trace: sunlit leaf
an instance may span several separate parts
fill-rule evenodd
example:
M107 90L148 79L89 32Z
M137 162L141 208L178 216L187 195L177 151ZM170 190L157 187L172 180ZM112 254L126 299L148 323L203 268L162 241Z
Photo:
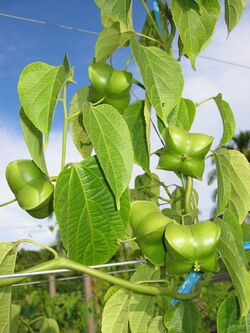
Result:
M181 97L183 86L183 77L180 65L174 58L162 50L153 46L147 47L140 46L139 42L135 38L131 38L131 43L132 51L135 59L139 67L142 78L146 88L148 98L155 109L157 114L165 124L167 121L167 117L169 114L179 102Z
M86 107L89 107L88 98L89 91L89 87L85 86L78 90L73 97L70 106L70 110L69 114L70 120L70 130L74 144L84 159L90 156L93 148L92 144L88 136L84 127L83 120L83 113Z

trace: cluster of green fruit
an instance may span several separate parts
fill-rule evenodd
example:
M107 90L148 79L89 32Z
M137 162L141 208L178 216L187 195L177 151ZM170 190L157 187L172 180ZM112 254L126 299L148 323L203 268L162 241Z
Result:
M216 250L221 232L219 225L211 221L205 221L190 225L182 225L162 214L159 208L155 203L148 201L134 201L131 208L130 221L137 242L140 248L149 261L157 266L161 265L166 261L169 274L174 275L178 275L186 273L192 270L197 271L206 271L217 272L219 268L218 263Z

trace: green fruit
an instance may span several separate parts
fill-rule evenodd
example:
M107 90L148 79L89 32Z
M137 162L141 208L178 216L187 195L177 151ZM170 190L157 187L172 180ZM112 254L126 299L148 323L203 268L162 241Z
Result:
M185 175L201 180L204 171L205 165L205 157L207 153L208 153L213 141L213 137L204 134L194 133L189 134L186 130L179 128L173 127L169 127L168 132L166 138L166 147L160 151L160 158L158 168L171 171L179 172Z
M210 221L206 221L190 225L182 225L175 223L167 225L165 232L165 243L167 250L167 267L170 274L175 275L187 273L192 269L196 271L204 270L206 271L217 272L219 268L217 258L217 253L216 251L221 232L219 225Z
M103 94L105 95L106 93L110 78L113 71L113 68L109 65L105 63L94 63L89 66L88 71L89 77L92 85L98 93Z
M158 207L155 203L148 201L136 201L132 203L131 210L130 221L133 232L136 238L138 244L144 254L149 260L149 261L155 265L160 265L164 262L165 256L165 251L163 237L166 226L173 221L163 215Z
M128 107L130 100L130 95L128 92L128 94L123 96L119 98L113 98L105 97L104 102L111 105L116 109L122 114L123 114L124 110Z
M121 114L129 104L130 100L130 93L129 93L132 83L132 74L128 72L124 71L120 71L115 69L111 66L105 63L101 62L102 63L92 63L89 67L88 71L90 80L92 85L90 89L89 98L90 102L97 102L101 100L101 103L106 103L114 106Z
M7 166L6 171L6 178L9 186L11 190L15 196L18 203L21 208L25 210L31 215L36 218L41 219L47 217L51 214L53 208L52 204L54 188L50 182L48 176L43 173L35 164L32 160L17 160L12 162Z

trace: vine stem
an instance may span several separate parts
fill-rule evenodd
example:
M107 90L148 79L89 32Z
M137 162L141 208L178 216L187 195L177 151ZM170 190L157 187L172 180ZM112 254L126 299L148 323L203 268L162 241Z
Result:
M13 199L11 200L0 204L0 207L3 207L11 204L17 201L17 199Z
M135 34L139 36L155 42L161 45L163 44L160 42L160 41L153 38L144 34L138 32L134 32Z
M141 88L145 90L145 86L140 82L137 80L133 78L132 81L132 82Z
M147 6L144 0L141 0L141 2L148 15L151 22L154 28L162 43L166 48L167 49L165 40L163 38L153 18L150 11Z
M66 150L67 134L67 130L69 122L67 111L66 93L66 85L63 90L63 96L61 100L63 106L64 118L63 131L62 144L62 148L61 165L61 171L62 171L65 165L66 155Z
M138 293L156 296L157 295L168 296L176 299L185 300L190 300L195 298L199 295L198 291L191 294L180 294L174 290L170 288L166 287L158 287L147 285L143 285L129 281L110 275L106 273L90 267L78 263L66 258L59 257L46 262L41 264L25 270L20 273L26 273L37 272L46 270L63 269L68 269L84 273L110 283L132 291ZM9 285L14 284L20 282L26 278L24 277L15 277L14 273L12 278L0 279L0 287Z
M185 191L184 203L185 205L185 212L188 213L191 209L191 199L193 187L193 179L191 177L187 177L187 179Z
M30 333L34 333L34 332L30 325L29 326L29 322L28 324L21 316L19 319L28 329Z
M47 250L53 254L55 259L59 257L57 252L54 249L49 246L47 246L39 242L33 240L27 239L21 239L23 240L19 240L15 243L18 247L21 243L28 243L36 245L42 248Z
M207 98L199 103L196 103L196 107L198 107L206 102L210 100L213 100L214 98L215 97L210 97L208 98Z

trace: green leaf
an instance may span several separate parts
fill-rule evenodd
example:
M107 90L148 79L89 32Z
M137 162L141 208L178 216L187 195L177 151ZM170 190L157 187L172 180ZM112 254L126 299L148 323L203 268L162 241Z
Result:
M236 291L240 306L241 314L242 317L247 315L250 307L250 275L246 268L245 264L237 245L237 241L231 228L227 220L229 215L225 215L220 222L221 230L221 235L218 246L218 251L225 265L230 276Z
M250 209L250 166L248 161L245 156L241 153L237 151L229 150L230 158L230 162L231 190L231 194L229 202L229 207L237 217L240 223L243 223Z
M168 333L181 333L185 332L189 333L199 333L200 319L200 311L198 307L194 303L190 302L186 302L184 303L180 303L176 306L171 306L165 314L164 319L164 326L168 329Z
M193 123L196 112L196 108L194 103L193 101L189 99L181 98L179 105L175 107L175 109L169 114L168 118L168 122L170 126L182 128L188 131L189 131Z
M88 97L89 91L89 87L85 86L78 90L73 97L70 106L69 116L70 118L70 130L74 144L84 159L90 156L93 148L92 144L86 132L83 122L83 115L85 108L89 107Z
M125 25L132 25L132 15L131 11L132 7L132 3L131 0L100 0L96 1L96 2L101 11L101 15L107 22L107 19L111 21L112 22L119 22L124 24Z
M216 23L219 17L220 13L220 4L218 0L206 0L201 2L200 7L194 0L171 0L171 11L173 19L181 37L182 43L183 41L184 52L190 59L193 67L195 67L195 61L196 57L209 43L214 31Z
M43 322L40 329L40 333L60 333L59 327L56 321L57 320L55 320L51 318L44 318Z
M149 172L149 159L150 157L148 151L148 147L146 137L146 125L144 115L144 101L140 100L128 106L123 113L123 117L126 122L130 132L134 153L134 158L135 162L145 170Z
M220 146L224 145L230 141L235 133L236 127L234 116L229 104L224 100L222 98L222 94L218 94L214 99L218 108L222 119L223 125L223 135L219 145Z
M183 77L180 65L174 58L159 48L153 47L146 47L140 46L139 42L134 38L131 39L131 44L133 55L139 67L142 78L146 88L147 95L157 114L165 124L167 120L167 117L174 108L179 102L181 97L183 86Z
M47 145L50 129L51 129L53 114L62 90L73 75L72 69L71 69L66 55L63 64L59 66L52 66L42 62L37 62L27 65L21 73L18 84L18 91L21 104L26 115L35 127L45 135L45 142Z
M0 329L0 333L12 333L10 329L11 321L11 287L8 286L4 287L0 287L0 324L1 322ZM15 248L16 246L14 243L0 242L0 275L8 274L12 274L14 271L16 259L16 255L17 253Z
M238 310L237 301L236 297L233 295L229 295L222 303L218 311L217 318L217 329L218 333L234 333L239 332L246 333L250 332L250 313L247 314L245 318L239 318Z
M11 328L10 333L17 333L22 332L19 329L19 322L20 312L21 310L19 305L13 304L11 306Z
M119 204L120 198L125 189L127 188L131 178L134 158L133 153L133 149L129 130L125 121L115 108L107 104L103 104L90 108L86 108L83 117L84 125L93 145L99 161L108 182L115 196L118 209L119 209Z
M243 247L243 230L236 217L231 210L227 209L225 209L224 213L223 218L226 222L230 229L232 234L234 235L235 242L237 246L241 258L245 260L246 258L245 251Z
M214 152L214 155L216 167L218 184L218 200L216 214L217 215L221 214L227 205L238 219L239 223L243 223L245 218L250 210L250 167L248 162L245 156L241 153L237 151L229 150L223 148Z
M182 303L182 305L184 308L183 327L183 332L189 333L188 332L196 333L200 333L200 311L198 306L191 302L184 302L186 303Z
M148 155L150 156L151 149L150 145L150 141L151 117L151 105L147 96L145 96L144 111L144 115L146 130L146 139L148 151Z
M167 329L167 332L170 333L181 333L183 332L182 327L183 318L184 314L184 308L181 303L176 306L173 306L169 307L164 316L164 324Z
M148 326L151 319L153 318L155 297L147 295L136 293L132 293L131 296L129 308L129 325L132 333L143 333L147 332ZM131 279L132 282L142 281L149 280L156 280L160 279L160 271L155 269L154 266L144 265L139 267L133 275Z
M109 27L103 30L100 34L96 43L95 50L95 54L96 62L104 62L119 48L125 45L134 33L135 32L127 32L129 31L122 32L120 26L120 22L115 22L117 23L114 23Z
M22 106L20 109L20 122L22 129L24 139L27 147L32 158L36 165L40 168L43 173L48 174L44 155L43 144L43 138L42 134L32 123L29 119L24 112Z
M159 177L155 174L145 174L141 175L138 175L135 179L135 187L132 191L132 199L133 201L138 200L145 200L152 201L158 204L158 197L160 194L160 188L159 181L160 183Z
M164 329L163 321L163 317L159 316L156 316L150 323L147 333L165 333L166 331L165 327Z
M227 25L228 31L229 34L232 31L239 21L245 8L246 4L246 0L225 0L225 20Z
M116 210L114 197L106 181L96 157L90 157L82 162L74 164L70 169L66 169L60 173L57 179L54 202L56 215L64 245L72 259L87 265L95 264L99 264L109 261L118 249L117 239L124 239L125 231L125 225L121 215L128 210L122 207L120 212ZM121 205L129 204L128 200L121 198ZM126 190L124 195L128 198L128 194Z
M228 150L223 148L218 150L214 152L214 159L216 167L217 180L218 184L217 206L217 209L215 215L219 215L225 208L229 201L231 194L231 189L230 172L229 167L230 169L230 157L229 152Z
M120 289L114 294L109 298L104 307L102 318L102 333L128 333L128 316L130 296L131 292L128 290Z

